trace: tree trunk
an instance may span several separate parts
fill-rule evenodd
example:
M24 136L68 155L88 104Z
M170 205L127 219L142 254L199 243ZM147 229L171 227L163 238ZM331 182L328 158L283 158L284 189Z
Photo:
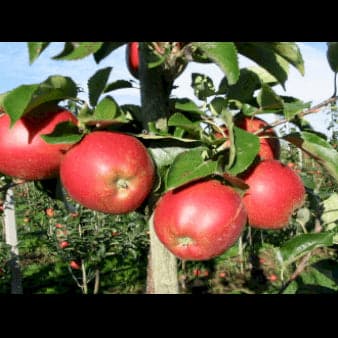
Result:
M21 272L19 262L19 253L17 245L18 244L17 235L17 231L15 213L15 208L14 201L13 192L12 188L9 188L6 193L5 201L4 206L4 212L5 234L6 242L11 248L10 252L11 256L9 263L10 268L11 272L11 294L21 294L23 293Z
M143 129L148 130L148 122L156 122L160 125L161 121L165 123L169 113L169 97L172 87L172 83L165 79L161 66L149 69L147 66L148 54L146 43L140 43L140 63L139 74L141 86L141 100L142 106L141 110ZM148 257L147 280L147 287L146 292L152 294L174 294L178 293L177 267L176 257L167 250L158 239L153 228L152 216L149 221L150 243L150 249Z

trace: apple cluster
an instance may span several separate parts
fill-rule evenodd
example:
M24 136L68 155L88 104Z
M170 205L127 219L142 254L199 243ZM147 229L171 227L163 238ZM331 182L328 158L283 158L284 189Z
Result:
M291 216L297 208L301 207L305 198L305 189L301 179L292 169L279 161L280 151L280 143L276 135L266 122L256 117L237 116L234 120L235 125L251 133L257 132L263 128L264 130L258 134L260 141L259 152L255 161L240 177L249 187L242 197L233 189L216 180L205 180L190 184L168 192L159 200L154 213L154 228L159 239L173 254L182 259L189 260L207 260L217 256L224 252L237 241L246 223L255 228L262 229L280 229L288 225Z
M259 152L255 161L240 177L249 186L242 196L232 188L215 179L205 179L190 183L165 193L157 202L154 211L154 229L161 242L177 257L190 260L206 260L220 255L237 241L246 224L258 229L280 229L288 225L290 218L294 211L304 203L305 191L302 181L292 168L279 162L280 144L276 135L266 122L256 117L241 117L233 119L237 126L251 133L263 130L259 135L260 141ZM152 190L155 178L155 167L146 147L136 138L120 132L102 131L94 131L84 136L81 141L75 144L48 144L39 136L52 132L58 123L67 121L77 126L77 118L69 111L54 104L40 107L23 116L10 129L10 117L6 114L0 115L0 173L24 180L42 180L60 176L63 185L70 196L79 203L88 208L106 213L117 214L128 213L140 207Z
M54 104L52 105L44 105L24 115L10 128L10 117L4 113L0 117L0 173L28 181L49 179L60 176L63 185L68 193L74 200L91 209L107 213L118 214L127 213L139 208L152 189L155 176L155 169L152 159L144 145L134 137L122 133L105 131L95 131L84 136L80 142L75 144L49 144L42 139L40 135L52 133L57 124L67 121L77 126L77 118L69 111Z

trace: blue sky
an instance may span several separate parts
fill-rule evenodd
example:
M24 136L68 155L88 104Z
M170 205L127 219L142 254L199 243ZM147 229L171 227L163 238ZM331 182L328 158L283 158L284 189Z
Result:
M51 57L57 55L63 48L63 42L55 42L50 45L33 64L29 65L27 44L23 42L0 42L0 93L10 90L22 84L29 84L41 82L51 75L55 74L69 76L85 90L82 99L86 99L86 80L97 70L111 65L113 69L109 81L120 79L132 79L125 64L125 46L120 47L97 65L92 56L86 58L79 61L60 61L52 60ZM315 104L320 102L331 96L333 92L333 76L326 59L326 42L300 42L299 44L305 63L305 77L301 76L295 69L291 68L285 91L280 87L275 87L279 94L294 96L306 101L311 101ZM186 70L176 81L178 88L173 91L174 96L189 97L196 100L190 87L192 71L208 74L217 86L224 75L216 65L209 65L190 63ZM119 104L130 103L139 103L139 91L135 89L123 89L112 93ZM327 114L321 113L309 117L309 121L320 131L325 132L329 121ZM241 67L252 65L250 61L241 56L239 60ZM271 122L273 118L267 115L267 119Z

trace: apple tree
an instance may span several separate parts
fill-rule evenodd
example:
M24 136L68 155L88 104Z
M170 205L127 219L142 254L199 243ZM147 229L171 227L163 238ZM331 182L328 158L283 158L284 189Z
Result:
M296 279L306 267L313 252L319 248L335 250L338 241L337 228L338 216L334 206L338 203L338 195L332 191L326 196L320 196L314 186L307 182L291 167L282 162L280 147L319 164L323 174L330 176L335 184L338 179L338 156L334 144L334 136L329 139L314 129L306 120L307 115L326 109L331 110L332 120L336 119L336 75L338 71L338 43L328 42L327 58L334 75L334 94L325 101L314 106L297 98L277 94L273 87L280 85L285 88L290 66L304 74L304 62L297 43L289 42L66 42L63 50L54 60L78 60L90 56L98 63L119 48L126 48L126 63L132 75L139 80L141 105L129 104L120 105L114 97L114 90L133 87L133 82L122 79L109 83L112 67L100 69L88 79L88 100L78 99L79 88L70 77L52 75L42 83L20 86L0 96L1 118L8 118L7 128L14 130L21 120L33 115L37 121L50 104L65 106L76 116L77 123L62 121L51 131L41 133L40 138L49 145L69 145L60 161L61 180L57 178L59 190L69 212L75 203L114 214L136 212L146 219L149 227L149 246L146 293L178 293L183 286L179 284L178 271L194 261L219 260L228 255L240 258L240 270L253 269L252 256L273 263L274 272L269 275L272 282L279 281L277 292L290 292ZM216 64L225 75L217 89L209 74L193 73L190 82L197 100L171 95L177 78L190 62ZM126 162L136 159L141 151L131 151L127 139L138 145L139 149L145 149L154 169L144 173L145 166L152 166L144 159L134 163L136 170L126 178ZM130 208L97 209L94 202L86 205L84 196L102 204L127 203L128 198L140 200ZM50 42L29 42L29 61L33 63L48 46ZM255 62L255 67L240 68L238 57L239 53ZM122 135L118 142L103 137L90 144L95 135ZM276 126L293 125L292 130L277 134ZM262 232L267 230L270 237L278 239L264 244ZM270 125L264 121L264 114L272 114L277 118ZM143 192L133 187L135 179L144 183ZM97 176L103 177L107 184L98 187ZM6 173L5 160L0 171ZM113 164L108 162L122 154ZM111 193L119 197L110 201ZM65 177L73 169L72 178ZM201 255L202 245L207 255ZM106 171L115 175L103 176ZM230 204L237 205L229 212ZM304 163L298 157L295 163ZM242 220L237 222L239 212ZM67 162L67 169L61 169ZM223 249L213 251L218 246Z

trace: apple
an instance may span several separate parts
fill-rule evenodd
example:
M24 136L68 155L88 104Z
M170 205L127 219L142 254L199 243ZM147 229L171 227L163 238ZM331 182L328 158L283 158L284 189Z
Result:
M267 279L271 281L272 282L274 282L278 280L278 278L275 274L271 274L270 277L269 275Z
M134 137L119 132L99 131L95 131L85 136L78 144L67 152L61 164L60 171L60 176L64 187L70 196L77 202L90 209L112 214L121 214L130 212L140 207L143 202L150 192L152 188L155 176L155 168L152 159L144 145Z
M169 191L161 197L156 206L154 212L154 229L159 239L169 251L178 257L185 260L207 260L217 256L223 253L237 241L246 223L247 215L244 205L240 196L231 188L222 184L216 180L209 180L192 183L174 190Z
M46 215L51 218L54 217L54 213L55 215L54 210L53 208L47 208L46 211Z
M59 246L62 250L63 249L69 246L69 242L65 241L61 241L59 244Z
M291 169L277 160L265 160L250 168L242 177L249 188L244 195L243 199L248 215L248 220L251 227L262 229L280 229L287 226L290 218L294 211L301 207L305 200L305 189L301 178Z
M33 110L19 119L11 129L9 115L5 114L0 116L0 172L6 175L26 180L36 180L49 179L57 176L59 171L60 164L65 152L72 146L69 144L49 144L40 137L41 134L50 134L58 123L68 121L77 124L77 119L71 112L53 104L44 104Z
M69 264L71 268L75 270L79 270L81 269L81 265L77 262L73 260L69 263Z
M137 42L129 42L127 45L126 50L126 54L127 66L129 71L135 78L139 79L138 73L139 67L139 52L138 47L139 49L139 43Z
M257 135L260 137L260 149L258 155L261 160L275 159L279 159L280 155L280 143L275 132L270 128ZM234 121L235 125L240 128L250 133L254 133L260 129L269 126L269 124L263 120L257 117L248 117L240 115L239 116L235 116Z

